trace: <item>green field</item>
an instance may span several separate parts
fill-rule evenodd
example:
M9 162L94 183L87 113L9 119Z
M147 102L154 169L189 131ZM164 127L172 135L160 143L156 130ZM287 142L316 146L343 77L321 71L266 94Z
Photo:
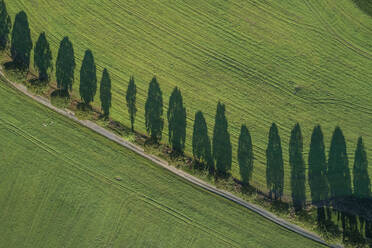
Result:
M0 247L149 247L306 247L319 247L319 245L282 228L240 206L192 185L178 177L99 135L49 110L17 92L0 82L0 165Z
M236 159L237 139L241 124L247 124L252 133L256 158L253 185L265 190L265 152L269 127L274 120L280 129L284 151L286 177L285 192L289 193L288 145L290 130L297 121L302 125L306 153L313 125L322 124L328 148L333 129L337 124L342 127L347 140L351 164L358 136L363 135L370 156L372 152L371 116L372 112L372 30L371 5L365 0L300 0L296 1L284 0L207 0L203 1L187 0L146 0L142 1L128 0L40 0L36 1L22 0L8 0L7 5L13 19L16 12L24 9L28 14L34 42L41 31L46 31L56 57L59 41L67 34L73 42L78 63L74 90L77 95L80 64L85 49L89 48L93 50L99 70L99 79L104 66L109 69L113 80L113 100L112 117L130 126L125 101L125 91L131 74L135 76L138 89L138 110L136 126L139 131L144 132L144 103L147 92L148 83L154 74L158 76L166 105L171 91L176 85L181 88L188 113L187 146L190 153L193 118L196 111L203 110L212 132L216 104L219 99L226 104L234 153L233 175L239 177ZM99 101L97 96L95 104L99 107Z

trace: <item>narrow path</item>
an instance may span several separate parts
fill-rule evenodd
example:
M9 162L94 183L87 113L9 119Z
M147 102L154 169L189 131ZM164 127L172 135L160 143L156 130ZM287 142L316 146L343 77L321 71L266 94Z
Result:
M10 81L4 74L0 66L0 76L12 86L24 94L52 110L71 119L76 122L96 132L109 139L151 161L190 182L208 191L223 197L236 203L250 210L275 223L306 238L310 239L323 245L329 247L337 247L339 246L328 245L325 241L315 234L307 231L296 225L290 223L259 207L253 204L247 202L238 197L237 197L230 193L215 187L189 174L170 165L165 161L155 156L145 153L144 149L127 141L89 120L79 120L74 114L74 113L68 110L62 110L52 105L49 100L43 97L30 93L24 85Z

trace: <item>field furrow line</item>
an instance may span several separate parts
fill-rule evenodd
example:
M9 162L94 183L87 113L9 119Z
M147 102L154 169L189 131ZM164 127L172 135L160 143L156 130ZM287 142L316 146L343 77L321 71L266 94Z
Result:
M225 65L225 69L229 70L233 69L244 77L248 75L252 77L254 76L260 78L261 78L262 82L269 83L278 90L285 94L289 94L289 89L285 90L276 83L271 77L270 79L262 73L257 70L253 70L248 68L242 64L238 61L225 54L222 54L208 48L204 47L199 44L187 39L174 30L169 30L148 20L144 17L138 12L132 9L131 10L124 8L120 5L116 3L118 8L121 8L127 12L134 15L143 21L160 30L188 44L192 47L205 54L213 58L221 63L221 65Z
M325 26L331 34L333 34L337 41L341 44L358 54L363 57L369 60L372 60L372 54L356 46L350 42L344 39L334 30L332 26L323 19L320 13L311 3L311 1L305 0L304 0L307 5L311 11L312 11Z
M120 225L122 221L122 215L121 213L124 208L130 206L128 205L136 200L140 200L139 199L137 196L137 194L129 194L129 196L125 199L123 199L119 209L118 210L118 217L114 223L112 229L112 231L107 239L106 245L103 247L112 247L115 237L119 232ZM129 216L129 212L128 211L125 217L127 217Z
M332 5L342 12L342 14L346 16L352 20L353 20L355 24L357 24L361 26L366 30L372 35L372 28L361 21L347 11L345 9L343 4L335 4L337 5Z

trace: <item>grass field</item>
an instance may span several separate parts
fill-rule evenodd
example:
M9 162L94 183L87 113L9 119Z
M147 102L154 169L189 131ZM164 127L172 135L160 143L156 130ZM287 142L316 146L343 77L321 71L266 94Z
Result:
M193 118L196 111L201 110L205 113L210 133L213 129L216 104L219 99L226 104L234 153L233 175L239 177L236 159L237 141L241 124L246 123L251 131L255 147L254 152L256 158L253 185L265 190L265 152L269 127L274 120L280 129L284 151L286 179L285 192L289 193L288 145L290 130L297 121L302 125L306 153L313 125L322 124L328 148L333 129L337 125L341 126L347 139L351 165L357 137L363 135L371 162L372 146L371 118L372 110L372 39L372 21L370 7L366 0L320 0L278 1L234 0L230 1L216 0L197 1L193 0L151 0L138 1L132 0L40 0L36 1L20 0L7 1L8 8L14 20L15 13L23 9L28 13L34 42L41 31L46 31L56 57L59 41L67 34L73 42L78 62L74 90L77 95L80 64L85 49L89 48L93 50L99 70L99 79L104 66L109 69L113 80L113 100L112 117L128 125L129 121L125 101L125 92L130 74L135 76L138 89L138 111L136 125L138 130L144 132L144 105L148 84L154 74L159 78L166 106L171 91L176 85L181 88L188 113L187 146L190 153ZM97 96L95 104L100 105Z
M152 163L95 133L43 107L0 82L0 159L0 233L0 247L279 247L319 247L319 245L288 231L233 203L196 187Z

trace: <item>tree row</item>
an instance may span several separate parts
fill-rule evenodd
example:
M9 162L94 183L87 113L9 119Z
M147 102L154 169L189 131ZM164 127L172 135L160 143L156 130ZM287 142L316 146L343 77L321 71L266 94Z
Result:
M289 162L291 170L290 179L292 200L295 208L300 209L304 207L306 202L306 178L310 186L312 202L318 204L332 198L340 198L353 195L362 198L370 198L371 190L367 158L362 138L358 139L353 168L353 181L350 172L345 139L340 128L336 127L333 134L328 157L326 158L323 134L320 126L316 126L313 130L308 158L308 170L306 176L306 167L303 155L303 140L300 125L296 124L291 132L289 147ZM216 111L212 142L208 135L208 128L203 113L199 111L195 114L192 139L192 152L195 162L198 166L206 169L212 174L224 177L230 173L232 162L232 149L224 103L218 102ZM0 0L0 49L5 50L10 42L10 53L14 67L24 71L29 71L31 53L33 46L26 12L21 11L16 15L13 27L11 29L11 20L6 10L5 3ZM274 122L269 131L268 143L266 151L266 182L270 197L276 200L281 199L284 189L284 166L281 142L277 126ZM176 156L183 154L185 149L186 129L186 111L180 89L176 86L170 96L166 115L168 123L168 141L172 150L172 154ZM151 141L157 143L161 142L164 127L163 106L163 95L156 77L153 77L149 84L147 99L145 105L145 127ZM60 43L55 65L55 75L58 88L62 94L68 96L74 82L76 65L73 45L68 37L64 37ZM97 89L96 65L92 51L88 49L85 53L80 70L79 95L86 106L94 101ZM254 160L252 140L249 130L246 126L242 124L238 143L237 160L239 164L242 183L249 186L252 177ZM38 73L39 81L49 81L53 70L52 54L45 32L39 35L34 50L34 66ZM105 67L101 78L99 92L103 117L109 117L111 105L111 79L108 71ZM126 100L132 132L134 128L137 109L136 102L136 86L134 77L131 76L126 93ZM319 212L319 217L324 213Z

